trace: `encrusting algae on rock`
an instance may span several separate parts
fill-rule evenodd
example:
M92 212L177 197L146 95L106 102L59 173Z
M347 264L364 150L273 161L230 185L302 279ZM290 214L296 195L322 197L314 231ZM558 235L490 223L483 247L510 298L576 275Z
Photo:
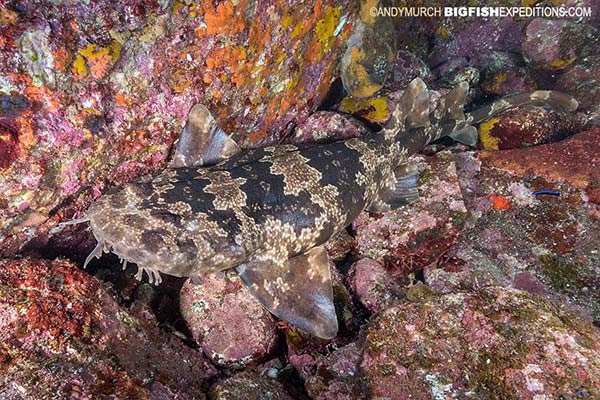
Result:
M117 8L108 1L78 2L30 2L1 6L3 29L0 34L0 95L2 99L0 134L8 139L0 143L0 181L5 189L0 198L0 254L15 255L30 239L44 237L57 220L56 209L69 215L89 202L108 187L121 184L138 176L164 168L172 145L190 107L199 100L208 105L223 128L236 134L234 140L246 147L262 146L278 141L289 133L293 125L303 121L322 101L334 76L338 58L357 16L357 7L334 0L307 2L280 0L263 9L253 0L227 2L181 2L125 1Z
M364 381L371 397L386 396L393 398L453 398L471 395L497 399L560 397L600 398L600 334L597 328L578 316L540 298L520 291L493 287L473 293L460 293L430 297L420 301L389 308L376 316L367 333L361 367Z
M411 397L420 400L471 397L498 399L600 398L598 332L600 321L599 253L600 187L597 157L598 81L595 19L503 18L388 18L370 10L389 6L386 1L366 0L346 5L337 0L292 3L287 0L139 1L42 2L11 2L0 7L0 187L0 253L7 256L44 257L55 261L3 260L0 271L0 398L110 397L139 399L312 398L325 400ZM86 273L55 257L66 255L81 265L109 250L138 265L138 279L145 273L154 285L134 280L135 266L121 271L115 256L90 265ZM403 147L419 154L396 168L393 153ZM78 215L92 220L91 232L81 225L60 225ZM423 146L438 128L453 136ZM92 244L92 232L100 241L86 262L82 260ZM538 106L547 100L563 107L559 112ZM391 135L388 127L401 120L404 129ZM541 88L571 94L580 106L568 97ZM387 133L399 140L378 142ZM384 132L373 132L392 117Z

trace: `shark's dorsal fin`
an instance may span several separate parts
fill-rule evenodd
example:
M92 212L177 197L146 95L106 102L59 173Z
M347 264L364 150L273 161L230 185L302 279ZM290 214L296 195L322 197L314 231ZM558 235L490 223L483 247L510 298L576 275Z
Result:
M237 272L252 294L274 315L317 337L328 339L335 337L338 330L338 324L334 306L329 265L326 252L323 247L316 247L305 253L289 259L281 265L269 260L262 260L257 257L237 267Z
M415 162L408 162L399 166L395 170L391 181L387 188L384 188L377 198L366 208L366 211L378 213L382 213L391 210L396 209L404 205L409 204L419 199L419 193L417 188L419 173Z
M406 89L400 99L401 106L404 110L403 114L406 116L406 126L409 128L428 127L430 125L429 112L429 94L428 89L424 81L419 78L414 78Z
M237 145L217 124L207 107L201 104L196 104L191 109L188 116L188 120L182 132L177 145L173 160L173 167L196 167L213 165L222 161L240 152L240 148Z

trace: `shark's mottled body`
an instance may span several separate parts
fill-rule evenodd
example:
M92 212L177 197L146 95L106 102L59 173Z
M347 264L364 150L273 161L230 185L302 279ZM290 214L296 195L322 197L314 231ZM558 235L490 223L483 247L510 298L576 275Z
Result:
M466 115L461 111L467 88L461 85L443 99L435 110L430 112L427 90L422 81L414 80L406 91L384 130L363 137L305 148L284 145L239 152L231 144L215 145L216 138L227 144L204 108L200 114L197 132L189 132L182 137L176 160L177 168L170 168L155 177L130 183L101 197L92 206L87 215L99 245L89 258L100 255L103 250L110 250L126 260L133 261L152 278L160 279L159 272L177 276L195 276L206 273L235 268L254 295L273 313L318 336L331 337L337 333L337 322L333 306L328 262L322 244L353 221L362 210L383 211L397 206L411 192L401 182L408 157L430 142L448 134L458 137L472 137L474 129L471 125L501 110L523 103L550 103L567 111L576 107L576 102L567 96L550 92L534 92L497 103L492 108ZM211 147L211 161L220 161L225 153L228 158L212 166L193 166L204 162L190 155L196 150ZM200 134L213 138L209 140L192 140Z

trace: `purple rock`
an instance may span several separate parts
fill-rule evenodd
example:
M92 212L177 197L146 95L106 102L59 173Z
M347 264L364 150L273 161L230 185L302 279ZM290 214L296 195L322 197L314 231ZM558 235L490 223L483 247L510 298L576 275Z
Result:
M378 314L372 321L367 333L360 368L371 397L400 399L461 398L472 396L479 398L513 398L526 399L566 397L596 398L600 396L600 333L589 321L550 302L518 290L493 287L473 293L456 293L392 307Z
M422 60L411 53L410 52L401 50L397 52L396 56L392 65L391 70L384 85L384 89L388 91L395 91L405 89L412 80L418 77L429 83L433 80L433 76L426 63Z
M378 262L367 258L363 258L353 264L348 275L349 286L356 295L363 305L373 312L376 312L392 305L405 297L405 291L401 284L409 282L401 282L401 277L395 278Z
M347 42L347 48L340 62L340 75L346 94L356 98L366 98L372 96L383 87L392 65L396 48L394 29L391 19L383 17L365 18L369 10L361 10L361 21L354 25L352 33ZM367 7L365 2L362 8Z
M156 394L156 398L166 395L183 399L204 398L205 385L218 373L201 353L184 345L180 340L159 330L155 319L139 319L127 310L120 307L99 282L66 261L4 260L0 262L0 352L0 397L9 399L82 398L147 398L149 393Z
M599 143L600 128L580 133L560 142L513 150L456 154L466 206L473 218L455 246L449 250L437 264L425 268L425 282L435 290L447 293L457 289L476 289L486 285L514 286L539 293L545 289L547 296L581 308L596 320L600 320L600 298L596 295L600 289L597 268L600 258L598 251L600 234L597 209L600 199L598 184ZM554 190L560 192L560 196L533 194L540 190ZM493 198L502 199L502 208L493 202Z
M290 142L295 144L312 143L320 143L346 139L361 136L369 132L369 129L362 124L359 120L348 115L329 111L319 111L314 113L305 121L297 127Z
M576 127L571 115L562 114L547 108L524 106L507 111L481 125L479 130L481 143L486 150L502 150L533 146L552 142L563 138L574 131Z
M359 366L361 355L361 350L358 343L351 343L332 352L331 354L319 356L315 359L310 359L310 363L300 363L295 366L305 380L305 388L310 397L317 400L352 400L367 399L366 393L357 378L359 375Z
M478 68L487 66L490 54L497 51L506 52L518 52L520 48L521 31L524 23L515 21L510 18L495 18L493 19L478 19L463 27L457 24L451 38L447 39L440 38L436 43L428 59L428 65L435 69L434 72L439 76L444 76L454 70L467 66Z
M521 47L522 52L526 61L535 68L541 68L555 70L561 70L571 65L574 61L582 56L587 52L586 48L589 44L589 39L586 32L592 29L584 24L578 24L567 20L557 19L553 19L535 18L529 22L523 36Z
M579 104L577 113L582 113L583 125L596 126L600 126L600 55L586 57L581 63L575 65L564 72L559 78L554 87L554 90L562 91L575 97Z
M546 294L546 289L543 283L534 275L530 273L526 272L522 272L516 274L513 279L512 286L517 289L526 291L533 294Z
M492 73L487 73L485 78L481 85L485 93L503 96L535 90L536 88L536 83L529 70L524 68L511 66L511 67L499 69Z
M204 352L212 361L221 366L232 368L240 368L252 363L258 362L272 351L277 338L277 328L274 318L250 293L234 272L222 274L210 274L200 277L197 284L188 279L182 288L180 295L180 307L182 314L195 338Z

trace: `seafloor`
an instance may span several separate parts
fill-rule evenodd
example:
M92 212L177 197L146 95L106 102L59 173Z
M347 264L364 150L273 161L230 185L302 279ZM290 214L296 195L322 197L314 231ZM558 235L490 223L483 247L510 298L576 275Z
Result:
M593 15L579 18L511 17L375 17L371 9L390 5L378 0L231 0L215 1L171 0L78 0L0 1L0 346L0 399L506 399L543 400L600 399L600 8L591 0L469 2L470 6L538 6L589 7ZM580 108L567 115L545 107L519 107L480 124L478 145L468 146L446 139L430 145L413 158L419 169L419 201L379 215L363 212L352 225L328 242L340 332L332 341L318 340L276 319L258 304L234 274L206 276L196 282L165 276L159 287L135 280L135 265L121 272L117 257L106 255L83 270L81 264L96 242L85 224L59 227L59 223L81 216L93 201L108 190L143 175L167 168L171 151L193 103L206 103L221 127L244 149L282 143L319 143L362 135L388 120L390 109L411 80L419 76L428 84L433 101L461 82L469 82L468 110L503 96L537 89L562 91L576 98ZM422 6L421 1L408 1L394 6ZM432 6L461 6L437 1Z

